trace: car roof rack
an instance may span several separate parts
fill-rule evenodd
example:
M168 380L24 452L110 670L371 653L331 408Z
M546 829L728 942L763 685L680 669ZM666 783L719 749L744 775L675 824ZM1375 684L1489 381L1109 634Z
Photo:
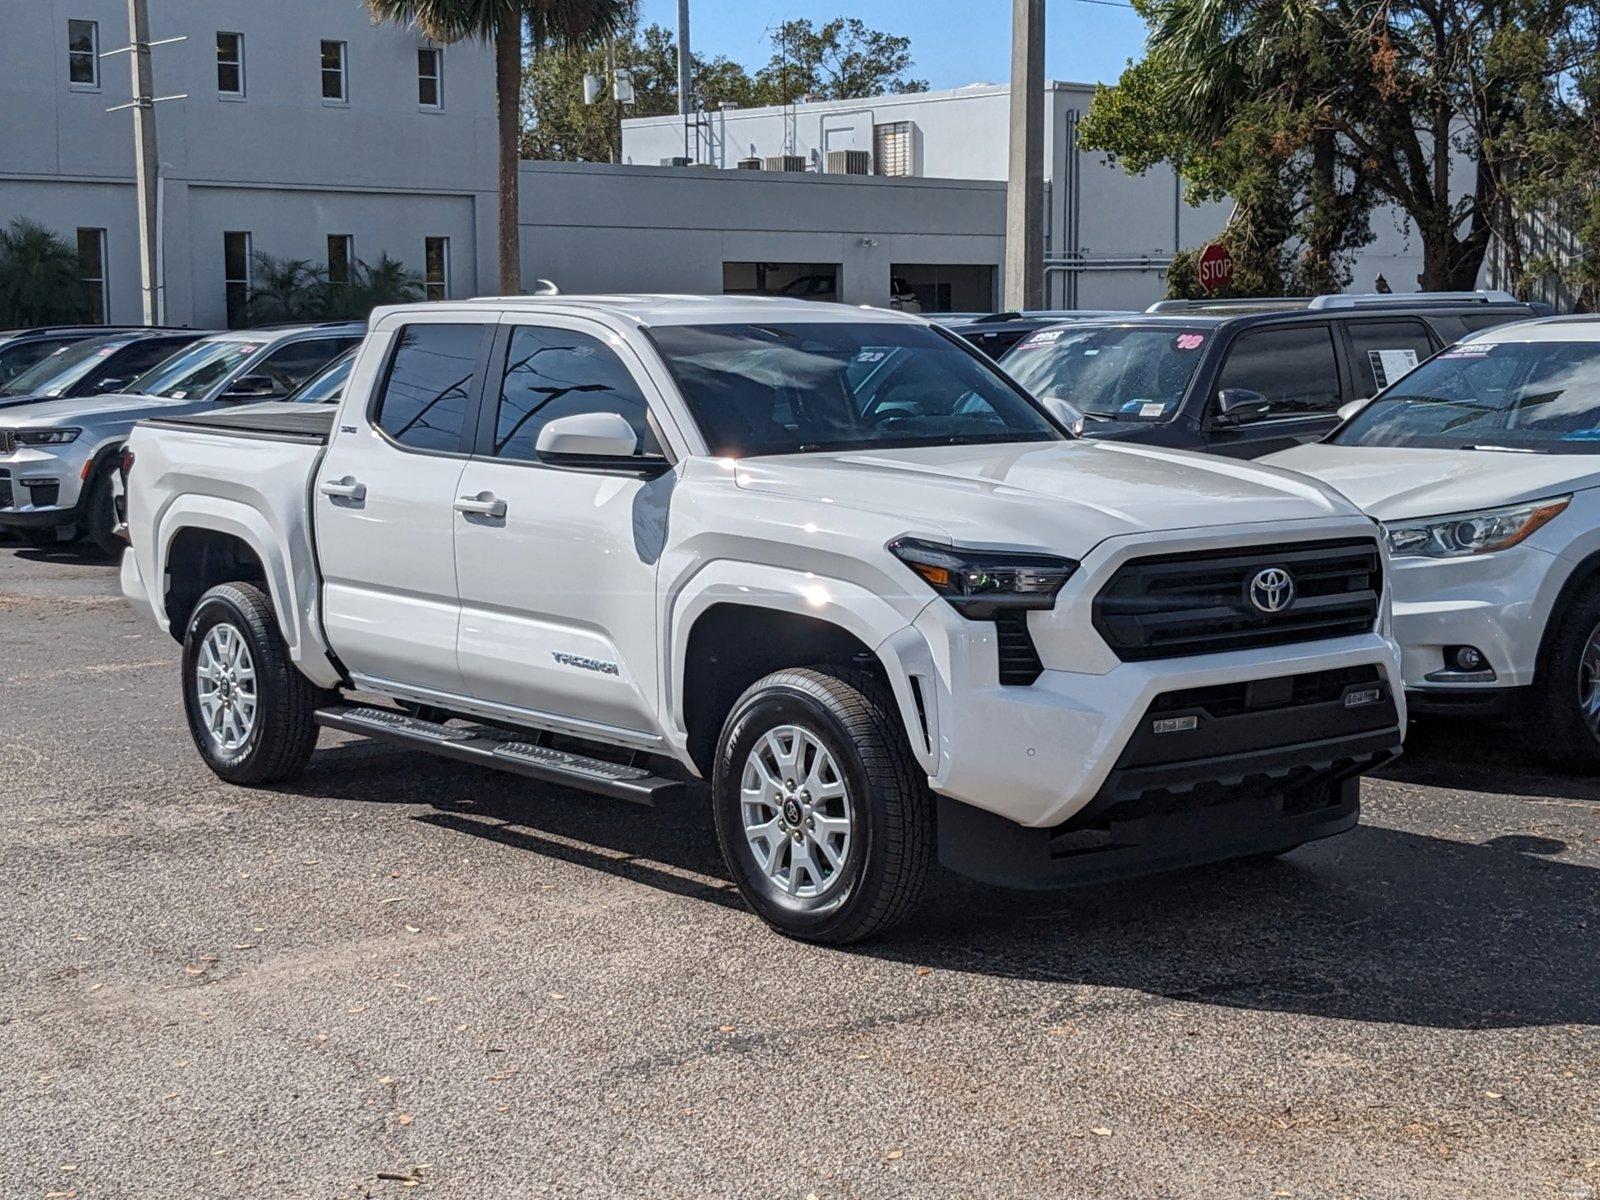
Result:
M1322 310L1401 305L1522 303L1510 293L1499 289L1479 289L1481 290L1402 293L1356 293L1321 295L1312 299L1309 305L1311 309Z
M1232 310L1245 310L1264 311L1280 309L1287 310L1304 308L1311 305L1311 298L1303 297L1277 296L1273 297L1237 297L1202 299L1169 299L1156 302L1145 309L1146 313L1198 312Z

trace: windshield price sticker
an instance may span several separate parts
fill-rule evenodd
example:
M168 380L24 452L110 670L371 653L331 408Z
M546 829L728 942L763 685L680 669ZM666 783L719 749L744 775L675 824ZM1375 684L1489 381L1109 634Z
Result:
M1183 333L1176 337L1174 343L1175 348L1182 351L1192 351L1201 347L1206 340L1204 334L1196 333Z
M1058 340L1065 331L1058 329L1038 331L1029 340L1027 345L1031 346L1052 344Z
M1163 416L1167 406L1164 402L1157 401L1142 403L1137 411L1142 418L1155 418Z
M869 364L881 362L886 356L885 351L873 350L862 350L856 357L856 362L864 364Z
M1499 344L1491 343L1474 343L1472 344L1454 346L1444 351L1439 357L1446 358L1480 358L1488 356Z
M1382 389L1396 382L1415 368L1419 361L1417 353L1413 348L1380 350L1376 349L1368 350L1369 362L1378 387Z

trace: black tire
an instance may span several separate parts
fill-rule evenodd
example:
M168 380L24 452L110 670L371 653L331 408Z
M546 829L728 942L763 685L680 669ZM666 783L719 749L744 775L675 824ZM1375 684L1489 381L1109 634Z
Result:
M1584 675L1583 654L1591 639L1600 634L1600 583L1589 585L1564 606L1549 629L1533 686L1534 701L1527 731L1539 754L1557 766L1582 775L1600 773L1600 730L1586 722L1582 708Z
M867 672L840 668L789 669L769 675L748 689L730 710L719 742L712 781L714 811L719 844L736 885L755 912L776 931L800 940L831 945L849 944L877 935L901 920L919 900L935 855L934 803L924 774L912 758L893 697L881 681ZM850 840L845 860L820 893L809 899L790 894L764 872L745 833L741 787L744 770L753 750L768 733L783 726L797 726L818 741L834 758L850 800Z
M258 587L244 583L225 583L212 588L201 597L185 631L183 659L183 693L190 732L201 756L214 773L228 782L244 785L264 785L284 781L301 773L315 748L318 733L313 714L326 695L293 667L269 600ZM203 715L198 670L207 636L224 624L242 638L255 673L253 720L241 744L230 748L214 737Z
M101 470L94 478L86 501L82 523L82 535L97 551L109 557L119 556L125 545L115 532L116 518L110 470Z
M37 528L16 529L16 536L29 547L37 549L50 549L56 546L59 540L58 529L52 528L43 529Z

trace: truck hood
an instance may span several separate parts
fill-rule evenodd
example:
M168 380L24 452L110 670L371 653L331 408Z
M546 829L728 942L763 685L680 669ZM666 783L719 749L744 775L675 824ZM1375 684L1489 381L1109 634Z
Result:
M903 518L909 527L930 524L944 529L959 544L1044 548L1079 555L1108 537L1156 531L1354 516L1358 511L1334 491L1304 477L1256 464L1180 451L1120 444L1077 441L1065 443L869 450L753 458L738 463L739 487L812 503L835 504Z
M1261 462L1298 471L1331 485L1379 520L1395 520L1451 514L1521 503L1577 489L1600 486L1600 455L1533 454L1479 450L1448 450L1307 444L1267 456Z
M131 422L147 417L163 415L182 415L211 407L211 402L191 399L175 400L140 394L111 393L98 396L39 401L8 410L0 410L0 422L9 428L51 428L91 421L96 423Z

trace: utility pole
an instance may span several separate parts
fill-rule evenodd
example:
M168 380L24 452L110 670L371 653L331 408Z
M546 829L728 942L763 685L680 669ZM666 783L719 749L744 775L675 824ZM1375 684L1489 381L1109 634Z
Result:
M146 325L159 324L163 317L162 297L158 295L159 269L157 258L159 240L157 190L159 167L155 121L153 80L150 50L148 0L128 0L131 52L131 66L136 153L135 157L143 320Z
M617 99L617 62L615 36L608 35L605 40L605 76L609 97L606 101L608 108L608 137L611 164L620 164L621 143L620 108Z
M680 115L687 115L693 111L692 95L693 87L689 0L678 0L678 110Z
M1045 0L1012 0L1013 22L1004 308L1018 312L1044 307L1043 235L1044 63Z

